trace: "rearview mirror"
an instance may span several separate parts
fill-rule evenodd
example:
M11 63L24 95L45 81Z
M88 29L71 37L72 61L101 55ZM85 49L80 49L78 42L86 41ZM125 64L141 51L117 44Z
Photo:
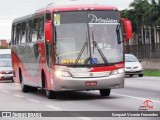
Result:
M123 25L124 29L123 31L124 33L123 32L124 37L124 41L126 41L130 39L132 39L132 26L130 20L126 19L127 18L122 18L121 21Z
M52 26L52 22L53 21L49 20L45 22L45 38L46 42L51 44L52 42L52 33L53 29Z

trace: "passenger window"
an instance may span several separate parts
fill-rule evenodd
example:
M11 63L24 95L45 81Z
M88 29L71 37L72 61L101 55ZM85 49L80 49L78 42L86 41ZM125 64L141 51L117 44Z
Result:
M12 45L16 44L14 43L15 39L15 35L16 31L15 26L14 24L12 27Z
M32 42L32 33L31 24L31 20L27 22L26 29L26 43L28 43Z
M34 19L33 18L32 25L32 42L37 41L38 29L38 18Z
M39 20L38 27L39 25L38 29L39 27L38 32L38 40L43 40L44 38L44 16L40 17Z
M45 17L45 21L51 20L51 13L46 13Z
M21 33L22 31L21 36L21 43L25 43L26 30L26 22L24 22L23 21L22 26Z
M16 27L16 31L15 40L15 44L19 44L20 42L20 32L21 24L18 24Z

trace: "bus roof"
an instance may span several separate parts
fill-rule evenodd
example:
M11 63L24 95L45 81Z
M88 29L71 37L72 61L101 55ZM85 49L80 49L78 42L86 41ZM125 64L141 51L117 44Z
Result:
M100 5L97 3L93 1L83 1L69 0L71 1L67 1L63 2L65 1L60 1L54 2L50 4L47 5L46 8L43 8L36 11L36 13L37 13L41 12L40 13L47 10L56 11L68 11L83 10L117 10L117 8L112 6Z
M11 49L0 49L0 54L11 54Z
M90 1L76 1L70 0L72 1L67 1L63 2L65 1L61 2L63 1L59 2L61 1L50 3L52 4L49 4L44 8L38 10L34 13L26 16L14 19L13 22L14 23L29 19L38 15L44 14L46 11L47 10L54 12L55 10L55 12L60 11L80 11L81 9L81 11L85 10L83 11L90 10L118 10L117 8L113 6L101 5L98 4L92 1L88 2Z
M78 5L97 5L97 3L93 1L77 1L73 0L75 1L71 0L66 2L62 1L58 1L48 4L47 7L51 6L52 7L60 7L65 6Z

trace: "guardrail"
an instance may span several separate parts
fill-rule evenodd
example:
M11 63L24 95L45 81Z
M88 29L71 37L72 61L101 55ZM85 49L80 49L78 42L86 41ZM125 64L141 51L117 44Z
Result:
M133 54L139 59L160 59L160 43L155 43L157 44L149 44L135 45L128 45L124 47L125 51L125 53Z

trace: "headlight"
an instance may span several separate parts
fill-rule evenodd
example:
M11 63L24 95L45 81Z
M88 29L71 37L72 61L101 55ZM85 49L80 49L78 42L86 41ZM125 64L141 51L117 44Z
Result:
M111 73L111 75L115 75L124 73L124 68L120 68L122 69L113 70Z
M56 78L57 77L61 77L59 76L67 77L71 77L70 73L66 71L62 71L58 70L60 71L55 71Z
M0 72L0 77L2 77L3 76Z
M139 65L139 69L143 69L143 66L141 65Z

